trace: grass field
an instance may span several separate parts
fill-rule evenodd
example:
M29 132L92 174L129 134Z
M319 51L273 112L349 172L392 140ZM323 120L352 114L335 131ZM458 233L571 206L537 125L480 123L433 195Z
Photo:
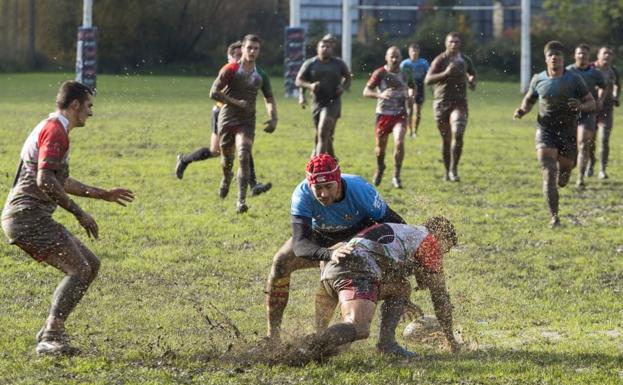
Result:
M279 125L274 135L258 132L254 152L260 181L273 181L273 191L249 200L249 214L235 215L235 192L223 201L217 195L221 167L216 159L190 165L182 182L173 177L175 154L208 144L210 108L208 93L212 78L100 76L94 116L86 126L72 132L71 172L74 177L86 183L106 187L122 186L133 189L138 199L127 208L81 198L78 203L95 217L100 227L100 240L89 241L75 219L58 209L56 218L81 237L103 261L100 275L68 322L68 331L83 354L67 358L39 358L34 352L34 336L46 316L51 294L62 275L54 269L37 264L15 247L0 243L0 384L611 384L623 384L623 133L617 126L612 137L610 180L588 179L588 187L583 193L568 187L561 191L561 229L550 230L533 143L535 111L521 121L510 119L521 98L517 84L481 81L478 91L470 94L470 117L459 183L443 183L438 134L431 118L430 99L425 104L424 121L417 139L408 139L403 176L404 190L393 190L387 177L379 189L386 200L411 223L420 223L431 214L445 214L455 222L460 234L460 246L444 259L448 284L455 308L455 323L474 348L454 355L433 346L406 344L422 356L414 362L397 361L374 353L377 322L370 340L354 343L350 351L323 364L297 368L256 363L247 353L265 333L264 284L273 254L289 236L289 198L294 187L302 178L314 138L309 110L301 110L294 101L278 97ZM72 74L1 74L0 79L0 192L8 193L22 143L35 124L52 110L57 84ZM374 101L360 96L364 79L358 78L345 101L335 140L343 171L370 178L374 170L373 135ZM284 327L293 336L312 332L313 295L318 277L317 270L295 272ZM412 298L431 315L433 309L427 292L416 292ZM277 96L282 94L281 79L272 79ZM615 115L615 125L623 121L620 108Z

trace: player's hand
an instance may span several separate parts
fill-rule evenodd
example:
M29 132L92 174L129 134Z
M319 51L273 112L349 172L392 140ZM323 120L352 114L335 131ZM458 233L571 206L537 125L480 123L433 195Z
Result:
M476 81L474 76L472 75L468 75L467 78L468 84L468 88L469 86L470 90L475 91L476 87Z
M299 97L299 101L298 102L302 109L305 109L307 105L307 101L305 97L301 94Z
M272 119L265 121L263 124L265 125L263 129L264 132L270 133L274 132L277 126L277 119Z
M618 107L620 106L620 102L618 98L615 98L613 101L614 106Z
M343 95L344 89L342 85L340 85L337 87L335 92L337 96L340 96L342 93Z
M456 71L458 71L458 67L454 62L450 62L446 68L445 71L446 75L449 75Z
M521 108L517 108L514 113L513 119L520 119L527 113Z
M380 93L378 95L378 99L389 100L392 96L392 90L388 88L389 89L386 89Z
M568 107L569 107L570 111L575 112L579 112L580 110L581 103L580 100L574 98L570 98L567 103Z
M351 255L354 248L352 245L348 244L344 244L337 247L339 248L334 249L332 253L331 254L331 260L337 264L338 264L342 261L341 260Z
M419 306L414 303L410 301L409 302L405 307L404 306L403 312L401 317L403 321L412 321L418 318L420 318L424 316L424 312L423 311Z
M98 226L96 222L93 217L81 209L75 216L78 221L82 227L86 230L88 237L98 239Z
M133 192L127 189L121 188L116 188L106 191L102 197L103 200L116 203L125 207L127 203L129 203L133 201L135 197Z
M320 86L320 83L318 82L313 82L315 83L311 83L311 85L310 90L314 93L316 93L318 90Z

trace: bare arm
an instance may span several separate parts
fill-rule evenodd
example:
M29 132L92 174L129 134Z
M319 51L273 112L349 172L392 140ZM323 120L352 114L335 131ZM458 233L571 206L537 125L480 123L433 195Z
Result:
M121 188L116 188L109 190L87 185L80 182L75 179L68 177L64 185L64 189L65 193L76 196L105 200L105 201L117 203L125 207L127 203L132 202L134 198L133 192L127 189Z
M210 98L221 103L233 105L245 110L248 106L248 102L244 100L240 100L232 98L228 96L222 92L226 85L223 81L220 75L219 75L213 84L210 93Z
M596 111L596 104L595 100L590 92L588 93L578 100L579 99L569 99L568 104L571 111L577 111L587 113Z
M319 85L319 82L310 82L303 79L301 73L299 73L295 81L295 85L300 88L308 90L312 92L316 92L315 91Z
M459 349L459 344L456 340L453 333L453 324L452 313L453 307L450 300L450 296L445 285L445 279L443 273L425 273L424 283L429 288L436 316L439 322L445 337L453 352L457 352Z
M265 103L266 111L270 118L271 119L265 122L266 126L264 127L264 131L270 133L274 132L277 126L278 117L277 116L277 111L276 102L273 96L264 99Z
M519 119L520 119L524 116L530 112L537 99L535 98L528 92L524 97L520 106L514 113L514 118Z
M388 89L382 92L378 92L377 88L372 89L372 88L366 85L364 88L363 92L363 96L365 97L377 99L389 99L388 93L386 91L390 90Z
M449 76L451 72L456 66L452 63L448 64L444 71L441 71L437 68L441 66L437 63L437 59L435 59L432 64L425 78L425 84L430 85L438 83L443 81Z
M351 82L352 78L351 74L346 66L344 64L344 68L342 70L342 77L341 90L350 90Z

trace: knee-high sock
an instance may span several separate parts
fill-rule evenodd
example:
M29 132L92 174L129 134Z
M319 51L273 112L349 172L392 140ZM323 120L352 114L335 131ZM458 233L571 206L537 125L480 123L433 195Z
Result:
M382 347L389 347L396 344L395 332L403 312L404 307L406 304L406 300L402 298L387 298L381 306L381 317L379 337L378 345Z
M272 277L269 281L269 286L265 292L267 296L265 296L268 320L268 335L272 337L278 337L279 335L284 311L287 305L289 296L289 292L290 276L286 277L274 279Z
M86 292L91 282L81 278L77 275L66 275L56 288L52 298L52 301L49 314L52 316L65 320L80 301Z
M181 158L183 162L188 163L204 160L212 157L212 154L209 148L200 148L189 154L185 155L184 154Z

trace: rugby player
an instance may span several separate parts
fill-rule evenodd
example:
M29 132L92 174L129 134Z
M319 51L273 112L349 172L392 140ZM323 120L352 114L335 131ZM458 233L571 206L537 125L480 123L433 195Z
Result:
M305 61L298 72L295 83L301 90L299 97L299 103L303 109L307 104L305 91L309 90L313 95L312 116L316 130L315 149L311 156L326 153L335 157L333 141L336 124L341 114L341 96L344 91L349 88L351 80L351 74L346 64L340 59L333 56L335 38L329 34L323 37L317 44L317 55Z
M564 53L565 47L559 41L549 41L544 48L546 70L533 76L528 91L514 114L514 118L519 119L529 113L535 103L539 101L539 111L536 124L537 128L535 140L537 156L542 170L543 190L551 216L550 227L560 227L559 212L559 197L557 186L562 187L566 186L569 180L571 171L575 166L577 157L576 128L579 113L589 113L595 110L596 106L595 100L581 77L565 69L564 62Z
M245 213L248 209L246 202L247 188L250 182L250 164L252 157L252 148L255 135L256 105L257 92L261 89L264 97L267 113L271 119L265 122L264 132L273 133L277 126L277 108L268 77L265 72L255 66L256 60L260 52L261 40L257 35L246 35L242 42L242 56L239 62L229 63L222 68L210 91L210 98L224 104L219 114L218 128L223 176L219 191L220 198L225 198L228 194L233 175L232 169L236 150L238 154L239 165L237 177L238 181L237 213Z
M416 86L410 71L400 69L401 54L399 47L393 46L386 51L385 59L387 64L373 72L363 91L363 96L377 99L375 134L375 151L377 162L377 170L374 175L373 180L374 185L378 186L381 182L385 167L385 153L389 135L393 133L394 141L394 171L392 183L395 188L402 188L400 173L404 156L404 139L407 127L407 105L408 101L414 93Z
M409 133L411 137L416 136L421 120L421 110L425 99L424 80L427 73L430 67L429 62L424 58L420 57L420 45L417 43L411 43L408 48L408 53L409 57L401 62L400 68L410 70L415 81L416 87L415 99L410 100L409 109L409 116L408 121Z
M61 85L56 97L56 110L37 125L27 138L21 150L19 168L2 213L2 227L11 244L15 244L37 261L45 263L63 272L65 276L55 290L47 319L37 336L36 352L40 354L67 353L72 352L65 328L65 322L97 275L100 267L100 259L73 234L51 217L58 205L71 213L85 230L88 236L97 239L99 235L98 225L92 216L83 210L69 195L99 199L123 205L134 200L134 194L126 188L116 188L108 190L86 185L69 176L70 133L74 128L85 126L87 119L93 115L92 110L94 101L92 90L83 84L73 81L66 81Z
M342 173L336 160L328 154L319 154L311 159L306 166L306 178L295 189L292 195L291 213L292 235L274 256L266 290L266 300L268 324L267 334L269 341L279 341L283 313L287 305L289 294L290 277L293 271L318 266L320 261L329 261L332 256L347 255L350 250L349 246L342 244L363 229L375 223L404 223L403 219L391 209L374 188L361 177Z
M463 147L463 137L466 129L468 116L468 108L466 94L466 82L470 89L475 90L477 73L471 59L460 52L461 41L457 32L450 32L445 39L446 50L434 59L425 78L425 84L433 86L433 106L435 118L442 140L442 155L445 169L444 180L458 182L460 178L458 172L458 166Z

